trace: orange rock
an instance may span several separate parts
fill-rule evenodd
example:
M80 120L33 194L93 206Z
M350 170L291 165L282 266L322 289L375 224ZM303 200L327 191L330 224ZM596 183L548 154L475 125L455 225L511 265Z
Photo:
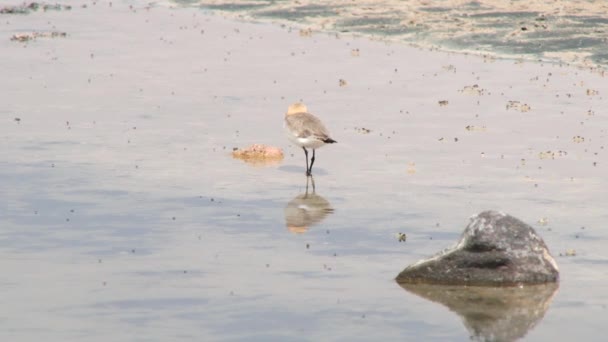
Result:
M254 144L244 149L236 149L232 152L232 156L235 158L254 163L261 162L270 162L270 163L279 161L283 159L284 155L282 149L277 147L269 146L261 144Z

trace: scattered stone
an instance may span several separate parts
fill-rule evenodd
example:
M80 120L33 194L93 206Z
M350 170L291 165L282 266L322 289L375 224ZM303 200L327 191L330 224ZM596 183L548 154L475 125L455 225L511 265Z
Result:
M485 89L479 87L479 85L475 84L471 86L466 86L461 90L460 91L461 93L469 95L475 95L479 96L484 95L485 91Z
M360 127L356 127L353 129L359 133L363 134L367 134L371 133L371 130L366 128Z
M35 32L26 32L13 34L13 35L10 39L11 41L26 42L40 38L46 38L67 37L67 32L51 31L37 31Z
M302 37L311 37L312 35L312 29L310 28L306 28L308 29L300 29L299 31L299 35Z
M588 89L587 88L586 93L588 96L592 96L599 95L599 91L597 90L592 89Z
M447 101L449 100L439 100L438 103L440 106L447 106L449 102Z
M468 131L472 131L485 132L487 129L485 125L484 126L480 126L468 125L464 128Z
M512 109L519 110L517 111L523 112L527 112L531 110L531 107L527 104L522 103L519 101L508 101L506 108L507 110Z
M560 256L568 256L566 257L576 256L576 250L574 249L568 249L563 253L564 254L560 253Z
M495 211L485 211L472 217L470 222L464 231L460 240L454 247L447 249L428 259L419 261L403 270L397 277L397 283L418 283L456 285L487 286L511 286L523 284L538 284L558 281L559 273L557 265L541 237L537 235L533 228L513 216Z
M548 219L545 217L543 217L539 219L538 222L539 225L546 226L548 223Z
M456 67L453 65L452 64L448 65L442 66L442 70L443 69L447 71L457 72L456 71Z
M548 150L550 151L541 151L539 154L539 159L556 159L556 157L563 157L567 156L568 153L565 151L560 150L558 151L554 151Z
M45 11L50 10L71 10L72 7L69 5L53 4L49 4L36 2L29 3L25 2L19 5L0 6L0 14L28 14L31 12L41 10L41 9Z
M576 143L583 143L585 140L585 138L581 136L574 136L572 139L573 142Z

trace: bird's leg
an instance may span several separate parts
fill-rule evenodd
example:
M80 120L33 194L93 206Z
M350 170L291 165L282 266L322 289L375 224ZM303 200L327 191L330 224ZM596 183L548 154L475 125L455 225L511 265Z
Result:
M308 165L308 152L305 147L302 147L302 148L304 151L306 159L306 175L309 176L310 176L310 173Z
M313 149L313 152L311 160L310 168L308 170L308 175L312 175L312 167L314 163L315 159L315 149Z
M306 178L306 187L305 198L308 198L309 192L309 183L312 183L312 194L315 194L315 184L314 179L312 175L311 175Z

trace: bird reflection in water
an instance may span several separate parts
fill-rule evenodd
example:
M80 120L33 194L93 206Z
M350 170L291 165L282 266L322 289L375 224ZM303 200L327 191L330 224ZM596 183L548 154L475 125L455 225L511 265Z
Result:
M316 193L315 188L314 177L308 176L306 184L306 192L297 196L287 203L285 210L285 214L286 226L290 232L298 234L305 233L310 227L319 223L323 220L330 214L334 212L334 210L326 199ZM309 193L309 181L312 186L312 193Z

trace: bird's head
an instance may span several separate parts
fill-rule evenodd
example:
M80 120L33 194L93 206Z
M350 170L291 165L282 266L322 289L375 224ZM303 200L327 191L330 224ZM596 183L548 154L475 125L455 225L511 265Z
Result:
M302 103L298 102L293 104L288 107L287 115L290 115L298 113L304 113L308 112L307 107Z

